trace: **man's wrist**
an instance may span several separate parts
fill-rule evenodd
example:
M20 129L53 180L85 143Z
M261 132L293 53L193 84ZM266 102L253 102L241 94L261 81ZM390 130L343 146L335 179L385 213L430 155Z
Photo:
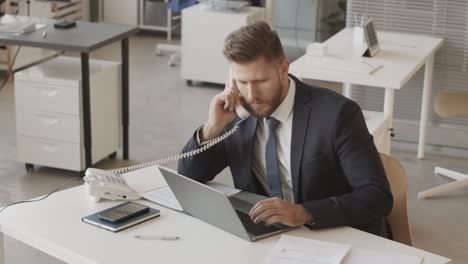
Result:
M200 131L200 135L199 133L201 143L202 142L205 142L211 140L215 138L221 133L222 129L221 127L221 129L214 125L208 123L204 125Z

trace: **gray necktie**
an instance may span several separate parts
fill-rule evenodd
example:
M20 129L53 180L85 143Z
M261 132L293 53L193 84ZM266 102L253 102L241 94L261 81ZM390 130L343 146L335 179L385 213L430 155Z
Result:
M268 137L265 151L266 169L267 178L270 190L270 197L278 197L283 198L283 194L282 191L280 178L279 173L279 169L277 153L277 149L276 134L275 132L280 122L272 117L266 118L266 122L269 128L269 135Z

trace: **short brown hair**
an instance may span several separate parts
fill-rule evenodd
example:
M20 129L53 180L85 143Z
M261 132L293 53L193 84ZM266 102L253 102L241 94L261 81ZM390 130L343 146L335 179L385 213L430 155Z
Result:
M284 58L284 54L283 47L276 31L272 30L269 25L269 24L263 21L257 21L240 28L231 33L225 40L223 54L229 60L238 63L246 63L251 62L262 56L269 62Z

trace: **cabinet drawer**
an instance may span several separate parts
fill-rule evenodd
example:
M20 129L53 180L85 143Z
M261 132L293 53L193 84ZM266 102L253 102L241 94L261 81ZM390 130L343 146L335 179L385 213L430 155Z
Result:
M21 135L17 137L17 151L18 159L23 162L52 167L65 169L78 171L81 170L81 149L79 144L34 138Z
M18 135L29 136L64 141L80 144L80 121L79 116L54 113L36 112L32 112L19 110L16 114L17 127Z
M80 115L80 109L79 102L80 104L79 89L75 87L47 85L38 83L18 81L15 84L15 91L16 109L22 109L36 111L42 111L58 113L63 113L76 115Z

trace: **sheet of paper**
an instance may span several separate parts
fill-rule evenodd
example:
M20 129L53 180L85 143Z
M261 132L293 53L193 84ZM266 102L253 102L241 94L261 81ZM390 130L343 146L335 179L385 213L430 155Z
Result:
M308 63L316 66L318 70L326 70L348 72L352 73L356 73L368 75L381 68L383 66L380 64L374 64L376 63L370 64L370 63L358 60L351 60L340 58L338 58L327 56L323 57L307 57Z
M205 185L207 185L215 189L224 193L228 196L234 195L235 194L241 192L241 190L237 189L234 188L227 185L222 184L217 182L209 182Z
M149 167L122 174L122 176L127 182L130 188L136 191L144 198L148 200L173 209L183 211L181 206L172 192L157 166ZM209 182L207 185L224 193L228 196L235 194L241 191L241 190L233 188L229 186L215 182ZM170 169L170 170L176 173L177 172Z
M264 261L263 264L340 264L350 250L350 246L348 245L325 242L316 240L308 239L285 235L282 235L275 246Z
M167 207L180 211L183 211L182 207L177 200L177 199L169 187L164 187L145 192L140 194L143 197L148 200ZM228 196L232 195L241 191L241 190L233 188L229 186L215 182L210 182L206 184L215 189L224 193Z
M38 30L46 27L48 25L44 24L35 24L35 30Z
M148 200L167 207L180 211L184 211L183 210L170 188L166 186L161 188L146 192L141 194L141 196Z
M401 264L422 264L423 258L418 256L414 256L399 254L392 254L374 251L361 249L357 248L353 248L345 259L343 263L346 264L373 264L377 263L382 264L392 264L396 263Z
M130 172L122 174L125 179L130 187L130 188L134 190L141 195L143 193L156 189L166 186L168 186L164 178L160 172L157 166L149 167Z

